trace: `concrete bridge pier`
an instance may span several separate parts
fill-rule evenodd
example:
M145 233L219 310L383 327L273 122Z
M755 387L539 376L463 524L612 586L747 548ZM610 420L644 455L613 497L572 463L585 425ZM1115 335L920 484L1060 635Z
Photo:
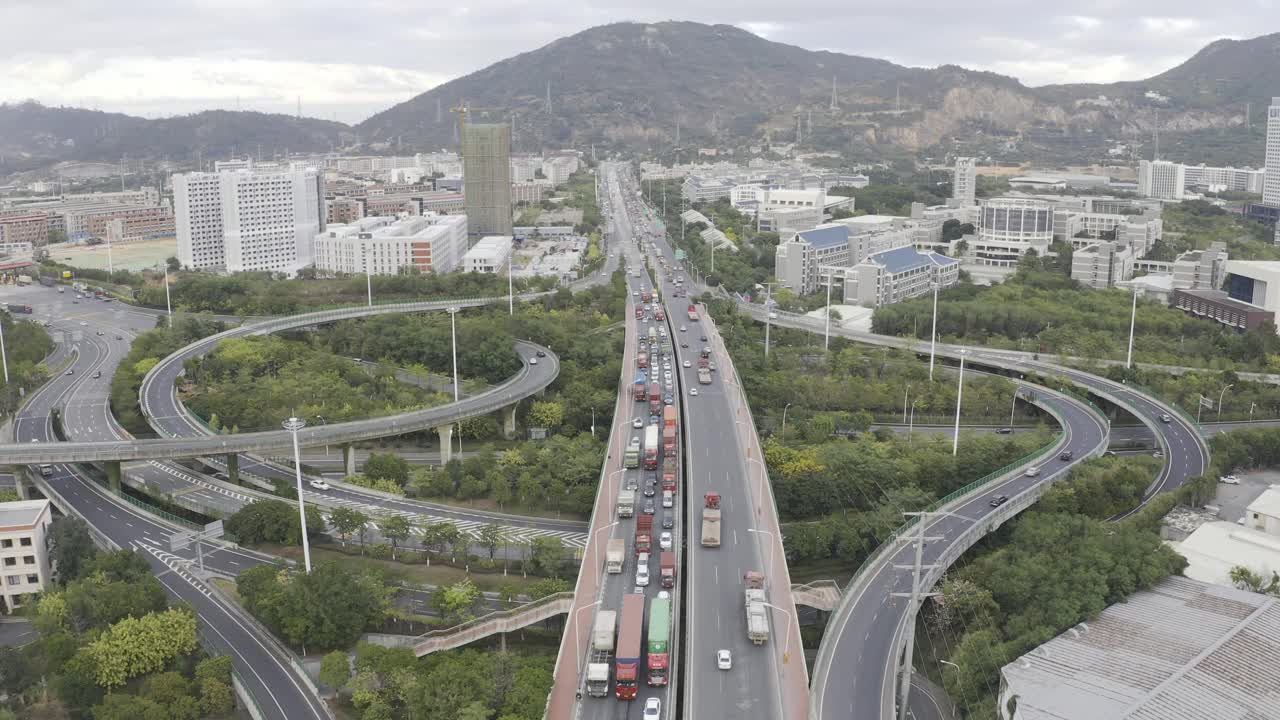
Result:
M105 461L105 466L109 487L113 492L120 493L121 489L121 461Z
M350 444L342 445L342 450L345 476L356 475L356 454L354 445Z
M238 459L238 454L234 453L228 453L226 457L227 474L230 482L237 484L241 484L239 472Z
M502 410L503 426L503 433L505 438L509 440L514 438L516 433L516 411L519 404L512 404Z
M446 425L438 426L436 430L439 436L440 465L445 465L451 460L453 451L452 440L455 428L454 424L451 423Z

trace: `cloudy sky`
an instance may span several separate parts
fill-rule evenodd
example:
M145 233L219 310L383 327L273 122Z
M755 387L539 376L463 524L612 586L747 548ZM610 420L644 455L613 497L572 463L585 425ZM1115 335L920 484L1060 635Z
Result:
M0 102L29 99L154 117L217 108L293 113L299 96L304 114L353 122L450 79L589 27L613 22L676 19L733 24L779 42L886 59L905 65L928 66L951 63L1013 75L1027 84L1140 79L1176 65L1210 41L1224 37L1245 38L1280 29L1280 0L1231 0L1224 4L1185 0L1062 0L1057 3L993 0L968 3L951 0L703 0L699 2L600 0L455 0L449 3L385 0L0 0Z

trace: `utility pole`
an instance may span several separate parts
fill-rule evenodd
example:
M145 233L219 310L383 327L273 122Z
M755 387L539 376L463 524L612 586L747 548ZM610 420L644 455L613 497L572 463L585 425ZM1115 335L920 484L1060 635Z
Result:
M834 113L838 110L836 78L833 74L832 81L832 90L829 110Z
M1136 286L1133 290L1133 295L1130 330L1129 336L1127 357L1126 362L1126 369L1131 369L1132 365L1132 361L1134 337L1136 318L1136 305L1138 297Z
M911 684L911 674L915 628L915 618L918 613L924 598L938 594L922 592L922 571L935 569L937 565L922 565L924 542L944 540L939 536L924 536L925 525L932 519L948 513L922 512L905 512L905 516L915 516L917 520L917 532L913 539L915 546L914 564L910 565L896 565L895 568L913 570L911 593L890 593L894 597L907 597L909 601L907 628L903 652L898 703L898 720L908 720L908 700Z
M824 331L824 351L829 351L829 338L831 318L830 319L831 303L831 291L834 277L834 273L829 273L828 278L826 294L825 328Z

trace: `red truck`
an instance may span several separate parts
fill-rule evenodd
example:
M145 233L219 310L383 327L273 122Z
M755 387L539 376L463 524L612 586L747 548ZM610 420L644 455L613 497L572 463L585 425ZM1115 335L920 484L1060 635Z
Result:
M648 368L648 354L641 354L637 356L637 364L638 368L643 370Z
M645 304L649 304L652 299L652 293L646 290L642 292L641 300Z
M647 374L644 372L639 372L633 384L633 396L635 400L641 402L646 399L646 390Z
M660 554L660 567L661 587L670 589L674 586L676 573L675 564L675 553L672 551L665 551Z
M638 517L634 545L636 554L645 553L649 553L651 549L651 543L653 519L652 515L642 514Z
M655 382L649 385L648 394L650 415L656 415L660 412L662 405L661 389L659 384Z
M615 656L615 693L619 700L633 700L637 696L641 654L641 638L644 621L645 596L640 594L628 594L623 597L618 639Z
M664 457L674 457L676 453L677 433L677 411L674 405L665 406L663 417L663 427L662 431L663 443L663 453Z
M637 319L644 317L644 311L643 306L637 305L634 312Z
M655 320L661 322L666 320L665 312L663 306L659 305L655 305L654 311L655 313Z
M691 322L695 322L699 320L699 315L696 306L693 304L689 304L687 310L688 318Z

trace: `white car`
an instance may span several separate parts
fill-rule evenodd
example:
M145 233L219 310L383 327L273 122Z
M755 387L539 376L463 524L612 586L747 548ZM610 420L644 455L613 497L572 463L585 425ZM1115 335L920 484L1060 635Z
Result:
M682 366L685 368L691 368L691 361L687 359L683 361Z
M660 720L661 716L661 700L656 697L651 697L646 699L642 716L642 720Z
M1226 484L1235 485L1239 485L1240 481L1238 477L1234 475L1228 475L1219 478L1219 482Z
M664 362L662 366L663 370L665 371L669 371L671 370L671 366L669 362Z
M681 332L685 332L687 331L687 327L683 325L681 325L679 329L680 329Z
M633 428L643 428L644 424L642 417L637 417L633 419L632 424Z
M649 583L649 570L647 564L645 565L639 565L636 572L635 583L637 587L646 587Z
M699 394L697 389L696 387L690 389L690 393L688 393L692 396L696 396Z
M309 483L310 487L317 490L330 490L330 485L326 482L322 480L310 480Z
M716 662L718 670L726 671L730 670L732 667L731 651L727 649L719 649L716 654Z
M538 361L536 357L532 357L534 358L529 358L529 364L532 365L537 365Z
M1025 476L1030 477L1036 477L1040 475L1040 467L1032 466L1025 471Z
M672 548L673 540L672 532L665 531L660 534L659 545L662 550L669 550Z
M632 294L633 297L639 297L640 295L639 291L633 291Z

